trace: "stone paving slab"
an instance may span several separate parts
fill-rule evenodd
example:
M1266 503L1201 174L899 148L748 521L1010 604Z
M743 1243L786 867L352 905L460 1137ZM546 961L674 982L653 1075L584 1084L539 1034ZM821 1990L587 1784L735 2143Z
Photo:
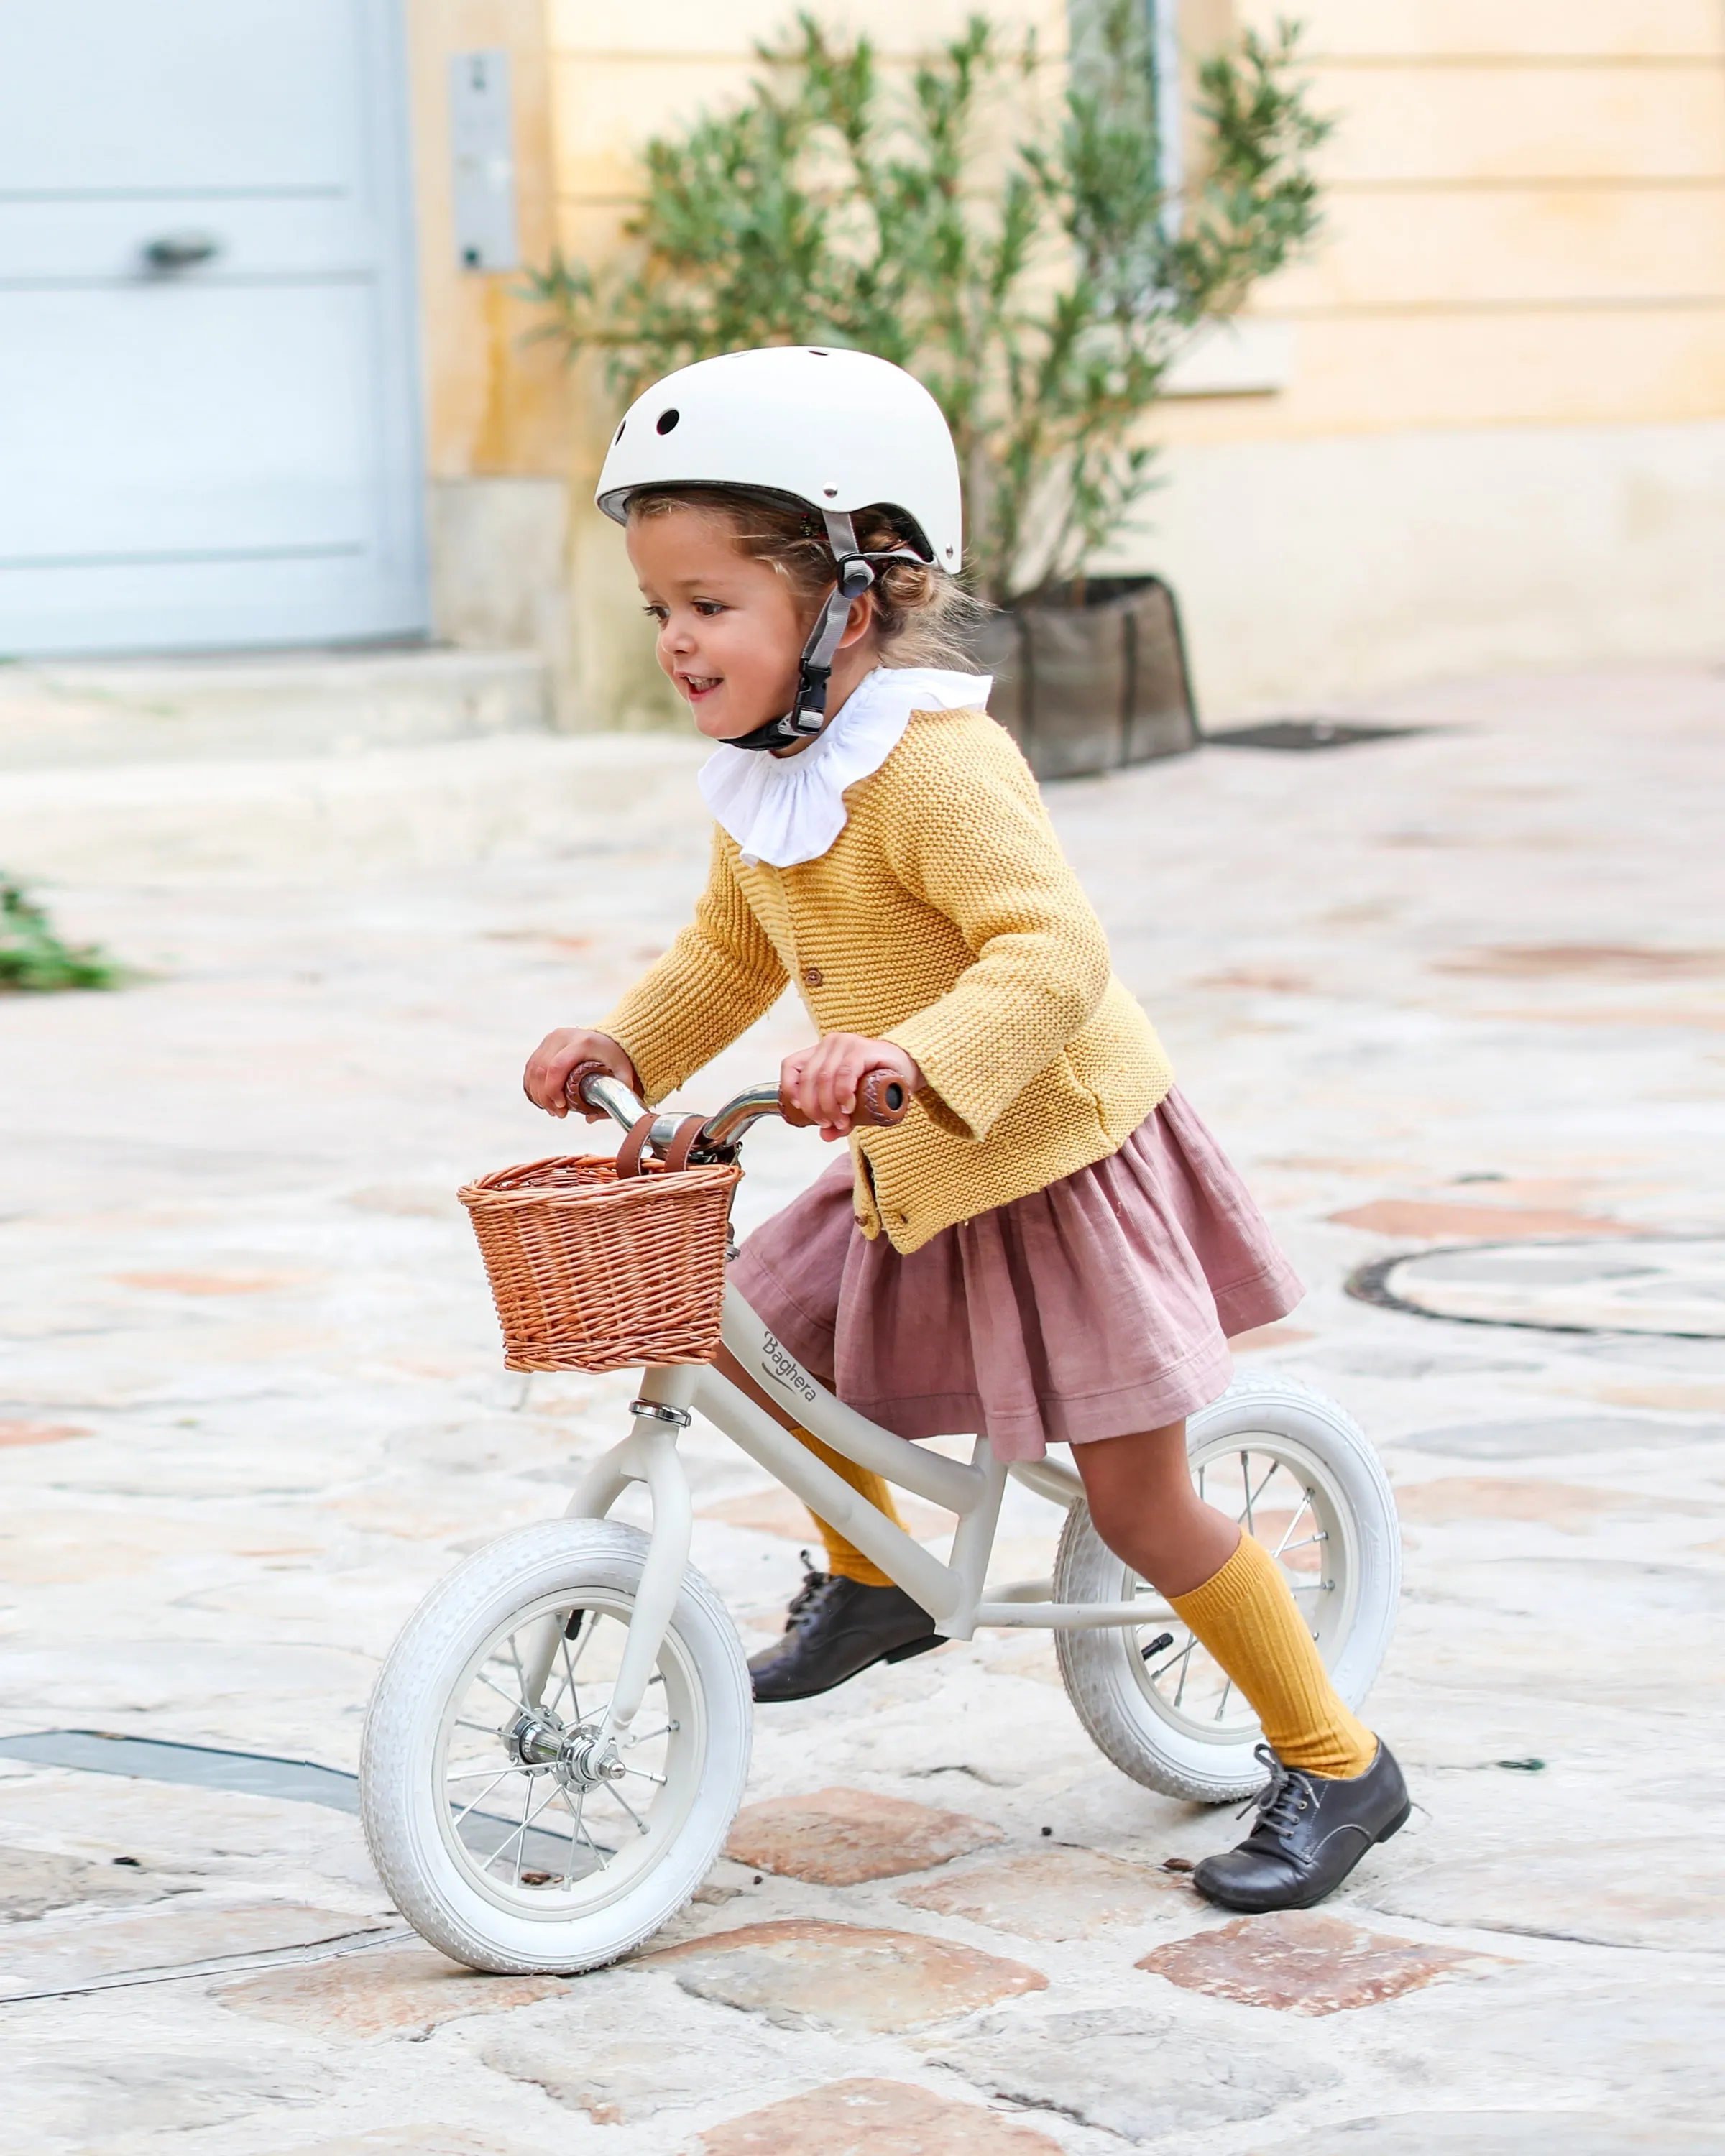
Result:
M855 2081L911 2092L908 2135L1026 2133L1072 2156L1141 2147L1189 2156L1371 2149L1689 2148L1725 2104L1719 1955L1671 1878L1718 1840L1717 1719L1725 1650L1725 1386L1716 1341L1463 1325L1354 1301L1343 1285L1360 1267L1459 1240L1551 1257L1520 1215L1625 1224L1639 1250L1676 1252L1725 1224L1717 993L1725 903L1707 819L1725 680L1676 671L1454 685L1399 701L1430 732L1332 756L1204 755L1050 790L1056 821L1193 1099L1245 1171L1310 1289L1298 1311L1240 1353L1337 1396L1372 1435L1404 1501L1406 1589L1398 1634L1368 1707L1407 1766L1415 1815L1319 1917L1346 1935L1294 1957L1307 2003L1358 1980L1357 1935L1390 1936L1417 1963L1460 1954L1439 1980L1316 2015L1169 1982L1136 1965L1165 1949L1212 1957L1223 1919L1172 1873L1241 1830L1122 1779L1077 1728L1045 1638L990 1634L757 1717L749 1804L792 1805L823 1789L966 1819L999 1837L924 1869L834 1882L726 1862L659 1944L699 1950L545 1985L462 1976L415 1943L214 1973L201 1960L0 2012L3 2156L279 2156L311 2148L505 2156L547 2146L677 2156L762 2114L824 2152L849 2129L829 2092ZM465 1549L560 1509L584 1465L618 1435L634 1380L506 1374L458 1184L561 1143L518 1096L521 1055L547 1027L602 1009L681 922L706 858L691 743L511 742L294 767L0 776L0 861L54 872L60 926L116 947L141 975L126 993L0 1002L0 1732L89 1727L353 1767L372 1674L414 1603ZM313 1805L0 1761L0 1867L19 1890L0 1957L190 1910L326 1910L352 1931L394 1924L354 1820ZM778 1631L809 1531L756 1467L699 1424L684 1441L697 1507L694 1552L753 1645ZM825 1165L811 1137L763 1128L738 1204L746 1231ZM689 1089L699 1106L771 1070L805 1028L787 1004ZM1002 1577L1046 1571L1056 1516L1014 1486L996 1553ZM162 1900L102 1899L124 1856ZM735 1938L790 1926L809 1959ZM884 1958L836 1969L835 1933Z
M186 1882L165 1882L135 1866L136 1860L98 1865L80 1857L54 1852L0 1846L0 1917L13 1922L70 1907L93 1909L109 1905L156 1901L168 1894L190 1891Z
M1316 1911L1289 1912L1240 1919L1155 1950L1140 1959L1137 1967L1178 1985L1245 2005L1307 2017L1377 2005L1456 1972L1481 1974L1491 1965L1486 1958L1462 1950L1373 1933Z
M531 2144L515 2139L505 2139L492 2133L447 2128L429 2120L314 2143L283 2146L274 2156L535 2156Z
M1676 1835L1661 1838L1607 1838L1533 1853L1457 1859L1419 1869L1378 1885L1370 1898L1374 1907L1440 1925L1552 1938L1567 1938L1615 1947L1686 1948L1702 1953L1717 1951L1723 1943L1720 1911L1725 1907L1725 1857L1707 1840Z
M7 1938L0 1979L0 1999L58 1989L74 1989L120 1975L139 1974L348 1939L389 1928L382 1919L357 1919L345 1912L272 1902L243 1904L193 1894L149 1908L97 1913L85 1907L74 1917L38 1922Z
M280 1970L223 1984L214 1994L223 2007L239 2014L336 2038L363 2040L407 2030L423 2031L467 2015L505 2012L557 1994L564 1986L558 1978L481 1976L453 1964L429 1948L413 1944L303 1968Z
M640 1966L673 1966L677 1982L693 1995L762 2015L782 2026L810 2025L855 2035L915 2030L1048 1985L1048 1977L1034 1967L922 1934L803 1918L731 1928L641 1958Z
M1340 2156L1638 2156L1638 2152L1671 2151L1671 2156L1712 2156L1717 2147L1717 2125L1700 2121L1688 2126L1624 2113L1536 2112L1529 2111L1424 2112L1349 2121L1293 2144L1266 2144L1251 2156L1281 2156L1290 2146L1300 2152L1332 2151Z
M1124 1925L1141 1923L1155 1896L1189 1892L1181 1876L1081 1848L1050 1845L1038 1851L967 1867L935 1881L901 1890L896 1898L906 1906L948 1915L1024 1938L1059 1943L1086 1938Z
M1002 1838L999 1829L978 1819L862 1790L830 1788L805 1797L774 1799L742 1808L726 1843L726 1854L741 1862L816 1884L842 1887L933 1868Z
M1047 2156L1058 2147L1045 2134L972 2104L960 2103L904 2083L856 2078L837 2082L737 2118L701 2136L698 2147L707 2156Z
M1333 2066L1299 2057L1291 2049L1200 2035L1169 2015L1112 2007L984 2020L961 2042L932 2056L990 2095L1069 2118L1138 2146L1190 2137L1266 2117L1340 2079Z

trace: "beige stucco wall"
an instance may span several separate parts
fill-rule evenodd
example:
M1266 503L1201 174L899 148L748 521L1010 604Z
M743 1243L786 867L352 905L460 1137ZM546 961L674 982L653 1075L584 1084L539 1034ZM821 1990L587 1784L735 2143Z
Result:
M1328 229L1318 255L1261 290L1253 311L1291 331L1291 377L1276 393L1177 400L1158 411L1153 432L1167 445L1166 481L1121 562L1166 572L1182 593L1201 690L1216 710L1306 705L1410 678L1499 664L1725 649L1725 8L1706 0L1306 0L1316 98L1341 124L1322 157Z
M552 346L528 338L537 313L521 295L521 277L511 272L475 273L458 263L452 221L449 64L454 53L502 47L511 56L519 237L524 262L546 262L557 239L551 88L546 0L412 0L408 18L425 407L434 630L441 639L470 647L536 648L547 658L562 716L578 718L570 597L569 489L575 416L567 372Z
M1168 573L1183 598L1202 696L1213 714L1363 696L1402 679L1512 662L1717 651L1725 639L1725 6L1699 0L1302 0L1316 98L1340 123L1322 159L1329 223L1321 252L1261 291L1252 310L1281 357L1275 389L1171 399L1154 416L1165 480L1117 561ZM617 536L587 501L615 403L596 369L569 376L550 346L522 345L533 317L506 278L460 272L449 237L444 71L450 50L501 43L515 56L523 251L540 262L556 244L591 259L616 244L645 137L737 93L751 75L752 47L792 21L791 1L416 0L412 21L439 621L466 642L531 635L558 652L566 717L578 724L650 724L666 713ZM868 28L901 61L963 23L971 0L878 0ZM1276 0L1182 0L1182 30L1194 54L1245 19L1268 26ZM1064 0L1000 0L991 12L1063 49Z

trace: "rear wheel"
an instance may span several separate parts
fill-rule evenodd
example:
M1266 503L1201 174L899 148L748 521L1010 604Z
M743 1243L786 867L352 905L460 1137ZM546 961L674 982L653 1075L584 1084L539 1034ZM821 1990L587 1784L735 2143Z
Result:
M1199 1495L1237 1519L1276 1559L1341 1697L1353 1707L1364 1700L1389 1640L1399 1592L1399 1535L1393 1496L1380 1464L1361 1430L1338 1405L1293 1379L1245 1379L1188 1422L1189 1455ZM1060 1602L1141 1600L1145 1620L1133 1628L1055 1634L1062 1678L1080 1720L1101 1752L1132 1779L1172 1796L1213 1803L1245 1797L1264 1783L1254 1752L1262 1736L1255 1714L1229 1678L1161 1596L1102 1543L1082 1502L1070 1511L1056 1558L1053 1591Z
M401 1912L428 1942L459 1962L485 1971L573 1973L610 1961L641 1942L684 1905L717 1858L742 1795L750 1748L752 1698L742 1645L716 1593L698 1573L687 1572L639 1714L615 1745L604 1744L603 1727L648 1545L640 1532L610 1522L557 1521L518 1530L486 1546L435 1588L403 1631L380 1676L367 1715L361 1768L362 1821L377 1868ZM555 1640L550 1672L533 1697L526 1679L539 1644Z

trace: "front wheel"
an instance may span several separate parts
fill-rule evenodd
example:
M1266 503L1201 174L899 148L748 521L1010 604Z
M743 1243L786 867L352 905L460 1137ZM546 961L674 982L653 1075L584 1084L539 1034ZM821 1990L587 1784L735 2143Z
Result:
M1341 1407L1294 1379L1264 1378L1243 1380L1188 1422L1189 1458L1199 1496L1234 1517L1276 1557L1337 1689L1351 1708L1365 1698L1389 1640L1400 1591L1400 1541L1394 1497L1381 1466L1364 1435ZM1070 1510L1056 1557L1053 1592L1060 1602L1142 1600L1147 1614L1139 1626L1055 1635L1062 1680L1082 1725L1103 1753L1131 1778L1173 1797L1218 1803L1250 1795L1265 1780L1253 1749L1262 1740L1256 1718L1236 1687L1160 1596L1101 1541L1081 1502Z
M361 1763L362 1815L372 1856L398 1909L426 1941L457 1961L485 1972L573 1974L614 1960L663 1925L690 1898L718 1856L742 1796L749 1759L752 1703L743 1646L716 1591L697 1572L687 1571L639 1714L614 1748L599 1740L649 1543L638 1530L605 1521L563 1520L511 1532L477 1553L433 1589L402 1634L379 1676L367 1713ZM535 1687L527 1677L549 1651L550 1673Z

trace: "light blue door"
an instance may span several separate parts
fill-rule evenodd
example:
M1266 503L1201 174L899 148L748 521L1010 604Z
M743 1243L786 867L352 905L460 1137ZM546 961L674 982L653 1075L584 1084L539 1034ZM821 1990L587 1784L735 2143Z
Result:
M0 654L256 646L412 635L427 626L411 218L398 0L0 0Z

